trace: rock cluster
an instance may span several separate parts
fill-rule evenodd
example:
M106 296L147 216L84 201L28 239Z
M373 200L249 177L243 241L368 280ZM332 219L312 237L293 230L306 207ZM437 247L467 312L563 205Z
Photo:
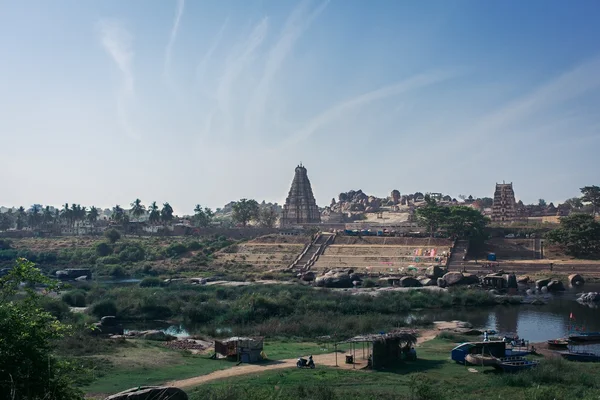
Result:
M179 340L175 340L167 342L164 345L169 348L173 349L182 350L204 350L208 348L207 344L201 341L192 339L183 339Z
M118 322L115 316L103 316L100 322L93 324L93 327L91 331L92 335L123 335L124 330L122 325L118 323Z
M587 293L582 293L578 299L577 300L578 302L583 303L593 303L600 302L600 293L596 292L591 292Z
M547 278L544 278L536 281L536 288L544 293L545 292L549 292L564 291L565 289L563 283L559 280Z
M336 269L325 272L323 275L316 277L315 282L316 286L320 287L337 288L350 288L363 281L362 280L359 274L355 274L353 270L345 269Z
M125 336L129 337L133 337L146 340L157 341L172 341L176 339L176 337L172 335L167 334L160 330L147 330L145 331L129 331Z

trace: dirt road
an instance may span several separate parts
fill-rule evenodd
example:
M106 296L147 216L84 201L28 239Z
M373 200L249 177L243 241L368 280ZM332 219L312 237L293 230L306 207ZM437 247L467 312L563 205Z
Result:
M168 382L165 386L175 386L181 388L186 388L200 385L204 383L235 376L245 375L255 373L261 373L266 371L290 368L296 368L297 358L274 361L262 364L243 364L230 368L213 372L208 374L186 379ZM355 364L345 364L345 353L337 352L337 367L344 369L351 369L359 370L366 367L367 361L362 359L362 354L357 348ZM327 353L329 354L314 355L313 358L317 367L322 366L326 366L331 367L336 366L336 353ZM429 340L434 339L439 331L435 329L431 330L422 331L419 337L418 346Z
M197 386L203 383L235 376L245 375L255 373L261 373L265 371L292 368L296 368L297 358L274 361L262 364L243 364L230 368L213 372L208 374L182 380L168 382L165 386L174 386L182 388ZM336 353L327 353L329 354L314 355L313 358L317 367L322 366L336 366ZM345 354L337 352L337 366L344 369L353 369L353 365L344 363ZM355 369L363 368L366 364L366 360L359 359L354 365Z

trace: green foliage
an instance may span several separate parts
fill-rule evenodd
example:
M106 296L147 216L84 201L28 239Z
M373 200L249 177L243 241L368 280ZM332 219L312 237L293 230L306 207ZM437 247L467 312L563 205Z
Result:
M143 246L139 243L135 242L128 242L118 246L114 250L115 254L118 255L119 260L124 263L131 262L136 262L145 260L145 250Z
M486 236L485 232L485 228L489 220L485 217L477 210L473 208L459 205L446 207L438 205L435 200L426 195L426 200L427 204L416 211L418 221L427 228L428 233L432 235L441 228L448 235L453 238L469 238L474 241L480 240L484 240Z
M157 287L164 286L164 282L162 279L155 277L145 277L139 284L140 287Z
M0 250L7 250L11 249L12 243L10 240L6 239L0 239Z
M169 257L174 258L179 256L187 252L189 250L188 249L185 244L181 243L174 243L170 245L169 245L165 251L165 254Z
M258 218L259 212L259 206L257 202L253 199L249 200L244 198L238 201L233 204L233 211L232 216L233 220L245 227L250 221Z
M74 370L72 366L52 356L53 341L62 337L67 328L58 321L52 314L45 310L40 302L49 298L39 295L35 290L35 285L44 284L50 290L55 288L54 283L44 277L32 263L20 258L10 273L0 279L0 332L2 332L0 343L0 399L54 399L69 400L82 398L82 393L72 387L69 377ZM25 282L25 297L16 298L21 282Z
M120 278L127 277L128 275L126 271L122 266L118 265L117 265L113 267L110 272L110 275L116 278Z
M551 242L559 245L564 248L565 252L569 255L580 258L596 258L600 257L600 223L597 222L592 215L584 214L572 214L568 216L560 219L560 227L546 234L546 238Z
M270 207L266 207L261 210L258 215L258 221L261 227L274 228L278 217L277 213L274 209Z
M104 257L109 255L112 254L113 250L111 246L107 243L106 242L102 242L97 244L95 248L96 252L96 254L100 257Z
M86 291L79 289L75 289L77 290L72 290L63 294L62 297L62 301L69 305L73 307L86 307Z
M362 283L362 287L367 288L372 288L377 286L377 282L373 279L365 279Z
M99 318L106 316L117 316L117 307L114 301L109 299L104 299L106 300L101 300L95 303L91 307L91 313Z
M591 204L593 208L593 215L595 215L597 210L600 205L600 187L596 186L586 186L581 188L582 198L581 197L582 202Z
M203 227L207 227L211 224L214 217L213 211L209 208L202 208L200 204L196 204L194 211L195 215L194 216L194 222L196 226Z
M109 242L114 244L115 243L121 238L121 234L115 229L109 229L104 232L104 236L109 240Z

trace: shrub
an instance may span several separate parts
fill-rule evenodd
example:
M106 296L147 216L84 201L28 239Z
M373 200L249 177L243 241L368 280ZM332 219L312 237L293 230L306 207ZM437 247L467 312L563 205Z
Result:
M117 250L119 258L123 262L134 262L143 261L145 258L145 251L143 247L139 244L135 243L129 243Z
M104 235L110 242L111 243L115 243L121 238L121 234L115 229L110 229L106 231L105 231Z
M175 243L170 245L169 245L165 251L165 254L169 257L170 257L174 258L183 254L187 252L188 250L186 246L184 244L180 243Z
M362 284L363 287L366 288L372 288L376 286L376 281L372 279L365 279Z
M202 244L197 241L192 241L187 244L187 249L191 250L189 251L194 251L202 249Z
M60 300L44 296L39 299L43 309L53 315L57 320L63 320L70 315L70 310L66 303Z
M126 271L122 266L118 265L114 267L113 267L110 273L111 276L118 278L129 276L128 275Z
M91 310L92 314L99 318L106 316L115 316L117 313L117 307L114 301L106 299L107 300L102 300L92 305Z
M74 290L67 292L62 295L62 300L67 304L73 307L86 307L86 294L83 290L79 290Z
M12 242L10 240L6 239L0 239L0 250L7 250L11 249Z
M95 250L96 250L96 254L100 257L104 257L109 255L112 254L113 250L111 246L107 243L106 242L102 242L97 244Z
M120 262L119 258L115 256L107 256L99 259L100 262L105 265L110 265L119 264Z
M155 277L145 277L139 284L140 287L157 287L162 286L164 285L164 281L159 278Z

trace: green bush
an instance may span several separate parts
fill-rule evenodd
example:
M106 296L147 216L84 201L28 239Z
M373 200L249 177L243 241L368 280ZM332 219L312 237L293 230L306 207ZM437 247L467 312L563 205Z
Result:
M107 256L105 257L101 257L98 261L105 265L112 265L119 264L120 262L119 258L115 256Z
M67 304L73 307L86 307L86 293L82 290L78 289L67 292L62 295L62 300Z
M155 277L145 277L139 284L140 287L159 287L164 285L164 281L159 278Z
M365 279L362 283L362 287L367 288L372 288L376 286L377 286L377 282L373 279Z
M113 250L111 246L107 243L106 242L102 242L97 244L95 250L96 250L96 254L100 257L105 257L111 254L112 254Z
M174 243L170 245L169 245L165 251L165 254L169 257L174 258L179 256L187 252L188 250L186 246L184 244L180 243Z
M58 299L51 298L47 296L44 296L39 299L42 309L48 312L57 319L62 321L67 318L70 314L70 310L67 304L62 301Z
M121 238L121 234L115 229L110 229L106 231L105 231L104 235L110 242L111 243L115 243Z
M0 250L7 250L11 249L12 243L10 240L6 239L0 239Z
M143 261L145 258L145 250L140 244L136 243L127 243L115 249L115 253L118 254L119 260L123 262L134 262Z
M127 277L128 275L126 271L122 266L118 265L115 265L110 272L110 275L116 278L120 278Z
M197 241L192 241L188 243L187 244L187 249L191 251L195 251L199 250L203 248L202 244Z
M91 306L91 313L95 316L99 318L106 316L116 316L117 312L117 306L113 300L106 299L100 301L96 303Z

